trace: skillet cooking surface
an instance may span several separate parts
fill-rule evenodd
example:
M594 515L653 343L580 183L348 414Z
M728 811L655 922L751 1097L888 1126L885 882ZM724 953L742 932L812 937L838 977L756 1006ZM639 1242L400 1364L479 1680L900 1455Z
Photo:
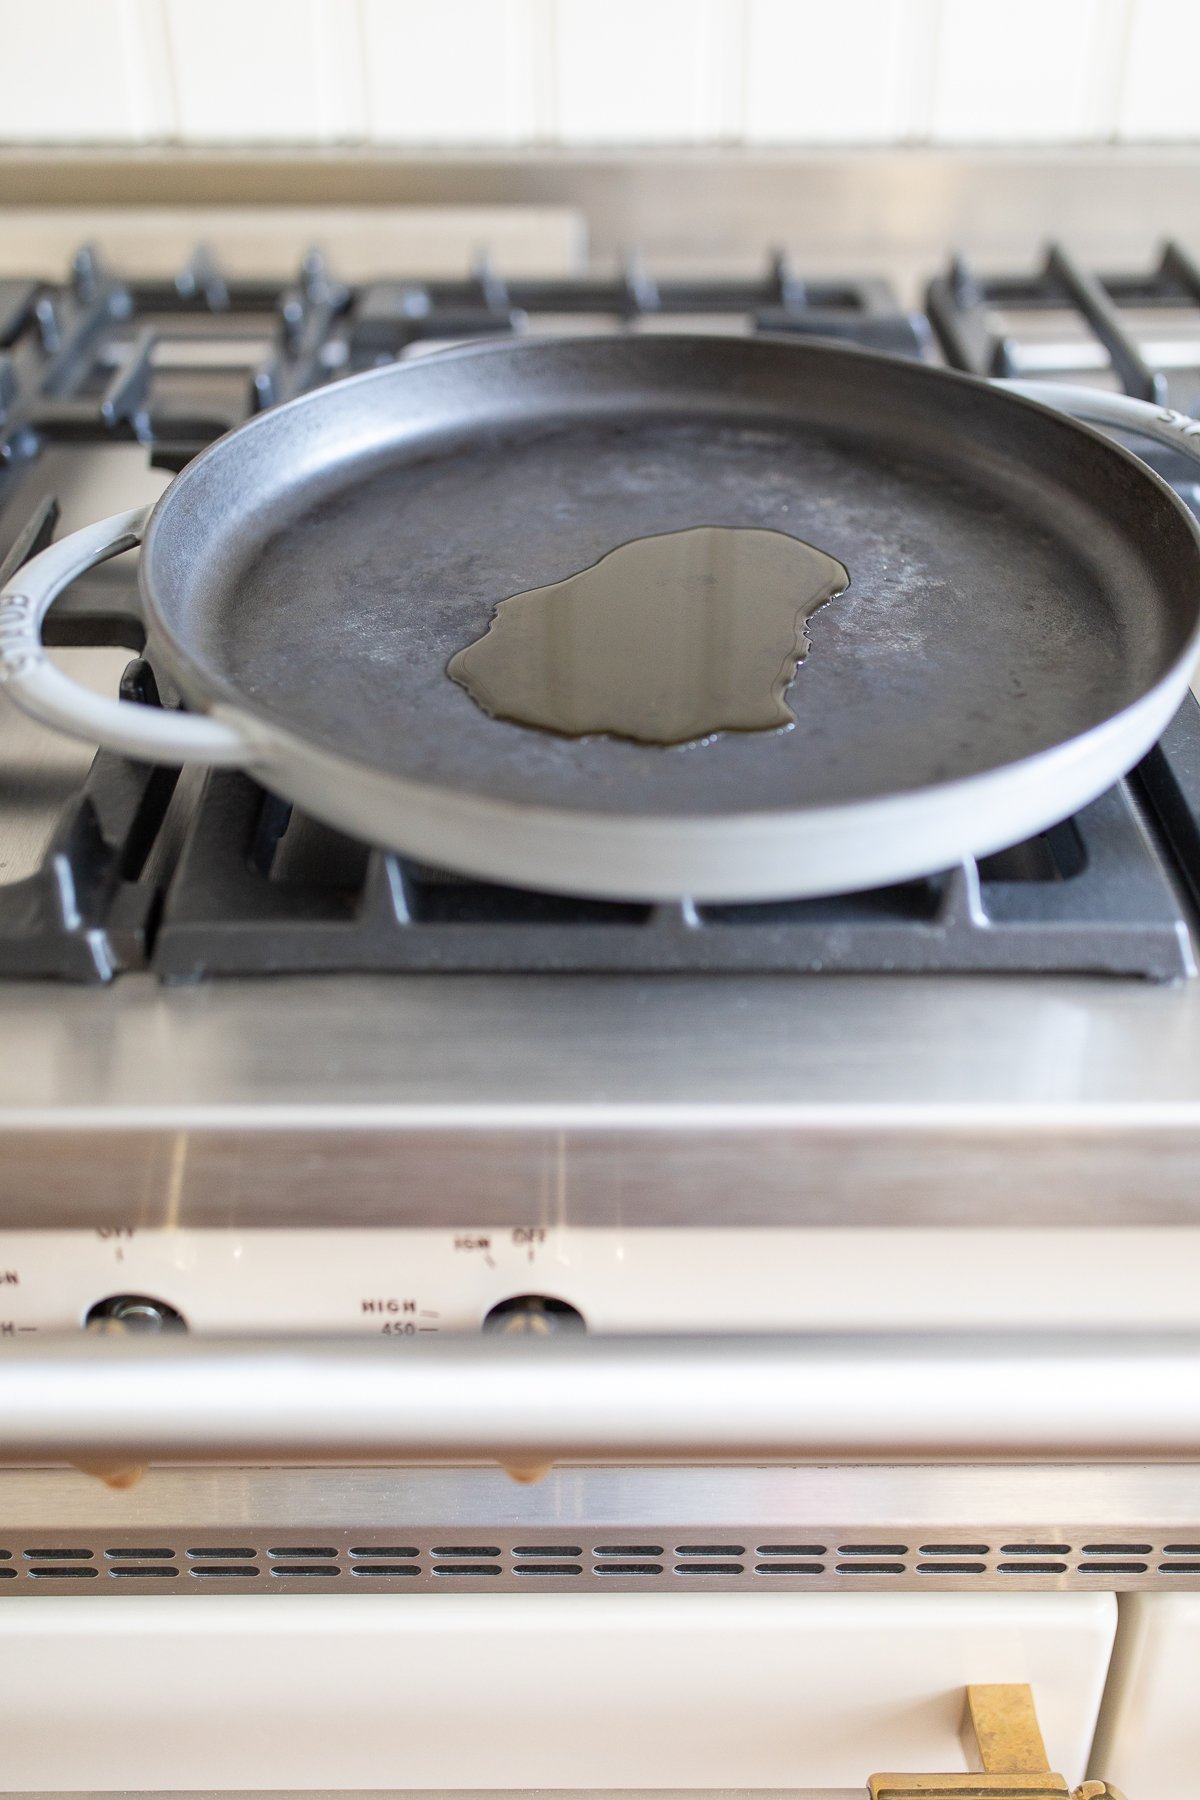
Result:
M148 545L148 582L167 627L214 697L242 704L336 751L392 773L489 796L597 812L693 814L822 806L921 788L1022 759L1084 731L1138 698L1170 666L1193 621L1171 559L1196 553L1170 502L1123 453L1074 426L961 378L850 351L761 340L627 339L475 346L358 381L357 413L331 389L260 421L186 470L160 510L222 520L220 544L180 518ZM786 696L798 723L784 734L727 734L706 745L665 749L599 737L575 742L488 717L445 672L450 657L481 635L504 597L565 579L632 538L699 526L763 526L801 538L847 565L852 585L810 620L810 650Z

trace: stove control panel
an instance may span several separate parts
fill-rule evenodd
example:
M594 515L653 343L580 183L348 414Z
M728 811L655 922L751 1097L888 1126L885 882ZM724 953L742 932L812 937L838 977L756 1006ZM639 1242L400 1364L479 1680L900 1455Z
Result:
M1200 1231L1190 1229L1037 1231L1016 1229L584 1229L522 1226L504 1230L115 1230L0 1233L0 1340L28 1333L117 1326L132 1331L365 1333L402 1342L437 1332L710 1332L838 1329L1093 1327L1097 1318L1132 1329L1200 1324Z

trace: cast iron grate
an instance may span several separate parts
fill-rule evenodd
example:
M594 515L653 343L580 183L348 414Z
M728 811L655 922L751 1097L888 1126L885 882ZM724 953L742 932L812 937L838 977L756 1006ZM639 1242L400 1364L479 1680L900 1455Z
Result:
M831 899L734 906L638 906L533 894L458 877L362 846L299 815L240 775L214 771L206 783L165 903L153 953L154 968L169 982L298 970L605 971L1089 971L1167 979L1194 972L1189 937L1178 898L1142 823L1133 783L1120 783L1067 824L1009 852L918 881ZM1200 775L1200 710L1191 701L1154 758L1156 792L1170 787L1178 805L1178 843L1200 830L1200 778L1185 786L1185 774Z
M924 314L904 311L888 281L868 278L804 280L782 254L770 258L760 274L732 279L656 278L632 256L612 275L505 280L485 257L461 279L386 278L352 288L338 279L318 252L311 252L287 281L229 276L202 246L171 280L115 273L91 246L75 255L69 280L61 286L34 279L0 279L0 504L6 501L48 444L84 452L101 444L144 443L153 466L174 470L252 413L328 381L437 343L528 331L618 329L734 329L834 338L917 358L932 354L932 335Z
M1200 410L1200 265L1184 246L1174 241L1166 243L1155 265L1143 271L1097 274L1080 264L1063 244L1051 244L1040 267L1030 274L980 274L960 256L928 284L925 304L939 346L950 365L979 375L1093 382L1190 414ZM1200 512L1200 484L1194 462L1139 440L1135 448Z

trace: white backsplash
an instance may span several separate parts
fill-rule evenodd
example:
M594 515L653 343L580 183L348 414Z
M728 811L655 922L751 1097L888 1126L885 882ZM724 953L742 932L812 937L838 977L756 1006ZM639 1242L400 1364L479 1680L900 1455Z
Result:
M1 91L0 142L50 144L600 146L683 144L987 144L1200 141L1200 0L32 0L0 0Z

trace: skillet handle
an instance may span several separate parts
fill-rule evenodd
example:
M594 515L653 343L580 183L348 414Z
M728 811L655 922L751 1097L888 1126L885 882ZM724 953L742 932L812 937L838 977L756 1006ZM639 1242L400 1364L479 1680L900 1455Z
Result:
M994 385L1063 412L1085 423L1137 433L1200 462L1200 421L1174 410L1129 396L1075 385L1006 379L994 381Z
M250 740L232 724L215 717L157 709L98 695L62 674L48 659L41 638L41 622L54 599L72 580L100 563L140 543L150 509L142 508L115 515L52 544L20 568L0 595L0 687L25 713L45 725L139 759L174 766L189 762L244 767L254 756Z

